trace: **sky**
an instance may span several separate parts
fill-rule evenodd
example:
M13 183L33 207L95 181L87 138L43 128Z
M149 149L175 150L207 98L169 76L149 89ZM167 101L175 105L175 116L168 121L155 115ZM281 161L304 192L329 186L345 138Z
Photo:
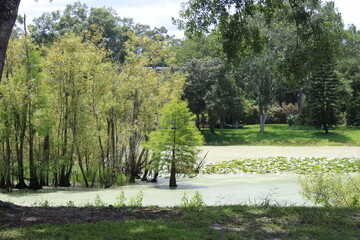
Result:
M139 23L149 25L153 28L164 26L168 31L169 35L174 35L179 38L183 38L183 32L179 31L176 26L172 25L171 17L177 18L181 3L186 0L82 0L81 2L90 7L111 7L116 10L120 17L128 17L133 18L135 23ZM19 11L20 16L26 14L29 23L34 17L39 17L44 12L49 12L57 10L63 10L67 4L72 4L78 0L54 0L50 4L49 0L39 0L36 2L33 0L21 0ZM360 27L360 16L359 12L360 6L360 0L335 0L335 6L342 15L343 20L346 28L350 24L355 24L358 30Z

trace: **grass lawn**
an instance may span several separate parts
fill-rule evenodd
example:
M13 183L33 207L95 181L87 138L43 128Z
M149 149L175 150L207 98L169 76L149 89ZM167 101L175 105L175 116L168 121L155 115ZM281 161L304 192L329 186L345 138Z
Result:
M131 219L117 222L112 221L85 223L72 223L65 225L54 224L50 225L36 225L28 227L0 229L0 239L82 239L90 240L95 239L193 239L254 239L258 240L265 239L312 239L337 240L341 239L354 240L360 238L360 209L312 207L273 207L264 205L259 207L237 205L239 206L221 206L186 209L175 208L170 210L176 212L176 214L158 218L148 219Z
M265 127L265 133L259 133L259 125L247 125L240 129L225 129L223 135L221 135L220 130L216 130L212 135L208 129L202 130L207 145L235 145L240 144L263 145L331 145L336 146L341 145L360 146L360 128L340 126L326 134L321 130L303 126L289 126L285 124L267 124Z

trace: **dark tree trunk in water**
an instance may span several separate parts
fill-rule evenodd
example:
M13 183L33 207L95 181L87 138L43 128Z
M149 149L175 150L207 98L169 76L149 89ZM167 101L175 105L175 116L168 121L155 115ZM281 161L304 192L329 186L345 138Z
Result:
M66 165L62 165L59 178L59 186L62 187L69 187L71 186L70 179L69 180L68 175L66 171Z
M154 176L152 180L149 182L157 182L157 178L159 174L158 172L155 172Z
M40 176L40 185L43 186L48 186L49 184L48 173L49 175L49 167L50 149L50 136L47 134L44 139L43 148L43 157L41 165L42 165L42 170Z
M1 0L0 3L0 81L1 83L2 74L4 69L4 65L6 56L6 52L8 44L9 39L12 32L13 27L15 23L17 16L20 0Z
M176 167L175 162L172 162L171 165L171 170L170 181L169 186L172 187L177 187L176 180Z
M80 150L78 147L77 151L78 157L79 166L84 180L86 188L90 187L89 186L85 171L83 166L81 152L80 154Z
M147 177L148 173L149 172L147 168L146 167L143 175L141 179L141 181L147 181Z
M24 149L24 141L26 129L26 113L24 110L24 113L20 119L20 114L16 114L15 121L16 136L15 134L16 144L17 161L18 165L18 182L15 187L15 188L19 189L23 189L27 188L27 185L25 184L24 177L23 155ZM27 108L25 105L25 109ZM22 123L21 121L22 118Z
M4 189L5 187L6 192L10 192L12 191L11 186L12 188L12 185L10 177L10 169L11 157L11 153L10 140L8 136L6 139L6 148L5 165L5 174L4 178L5 182Z
M32 190L41 189L42 187L40 184L37 176L35 163L34 156L34 138L35 130L31 127L30 126L29 133L29 156L30 174L30 180L29 189L34 189Z
M130 137L129 152L130 170L130 183L135 183L136 177L137 177L136 160L136 148L135 137L134 135Z

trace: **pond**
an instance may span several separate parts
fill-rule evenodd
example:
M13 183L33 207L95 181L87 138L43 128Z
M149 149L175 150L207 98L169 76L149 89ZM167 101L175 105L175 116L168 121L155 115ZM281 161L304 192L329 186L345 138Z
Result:
M0 200L7 201L20 205L29 206L44 203L46 200L52 206L66 205L68 201L71 201L77 206L93 203L97 194L101 197L102 201L108 204L114 204L118 195L123 191L127 199L126 203L142 190L143 192L143 206L157 205L158 206L176 206L181 204L181 199L185 192L190 199L196 191L200 192L206 205L247 204L259 204L267 200L280 205L312 205L300 196L296 175L270 175L246 174L242 175L238 174L229 174L227 175L201 175L194 178L186 179L178 179L178 186L175 190L168 187L168 179L164 179L160 178L158 183L140 182L136 184L106 189L97 188L87 189L81 187L61 188L47 188L37 191L15 191L9 194L0 194Z

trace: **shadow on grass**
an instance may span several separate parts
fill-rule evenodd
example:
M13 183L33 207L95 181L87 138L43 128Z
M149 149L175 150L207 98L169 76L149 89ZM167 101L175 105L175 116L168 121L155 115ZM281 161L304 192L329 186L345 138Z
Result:
M289 127L285 125L268 125L265 129L265 133L260 133L258 128L254 125L249 127L245 127L241 129L225 129L222 135L218 129L213 135L209 130L202 130L207 145L211 145L215 146L224 145L248 144L284 145L293 145L328 144L335 144L347 145L356 144L356 142L350 137L346 135L346 132L340 131L335 132L333 131L326 134L322 131L306 127Z
M354 143L354 141L349 137L343 134L334 132L330 132L326 134L327 133L321 132L314 132L313 135L315 139L328 140L329 142L342 143Z
M12 236L6 235L7 239L119 239L233 239L324 239L358 239L360 232L359 225L359 209L338 208L280 207L251 207L238 205L234 206L207 207L201 210L195 209L191 211L181 211L181 216L154 218L149 219L146 215L140 218L128 220L117 222L110 221L104 222L96 222L96 218L90 223L59 225L42 225L12 230Z

